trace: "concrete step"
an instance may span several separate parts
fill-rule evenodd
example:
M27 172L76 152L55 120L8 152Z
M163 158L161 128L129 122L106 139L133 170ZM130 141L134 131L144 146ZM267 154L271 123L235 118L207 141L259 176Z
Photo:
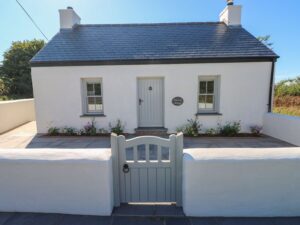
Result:
M138 136L160 136L164 137L168 136L167 133L168 129L161 127L140 127L135 129L135 134Z

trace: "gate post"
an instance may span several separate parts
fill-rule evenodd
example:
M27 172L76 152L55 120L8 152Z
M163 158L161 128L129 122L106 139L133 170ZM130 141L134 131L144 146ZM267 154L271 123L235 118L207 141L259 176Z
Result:
M177 176L176 183L176 205L178 206L182 206L182 176L183 170L182 172L183 166L182 167L183 155L183 133L181 132L176 135L176 178Z
M119 174L119 153L118 138L117 134L113 133L111 135L111 151L112 161L113 179L113 190L114 196L113 194L114 200L114 206L116 207L120 206L120 193Z

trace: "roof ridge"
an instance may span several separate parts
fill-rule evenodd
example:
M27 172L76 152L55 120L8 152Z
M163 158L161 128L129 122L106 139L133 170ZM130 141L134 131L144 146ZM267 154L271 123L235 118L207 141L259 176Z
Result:
M79 24L76 26L81 27L94 27L98 26L102 27L107 26L161 26L168 25L166 26L175 25L200 25L204 24L209 25L213 25L224 24L224 22L164 22L160 23L127 23L105 24Z

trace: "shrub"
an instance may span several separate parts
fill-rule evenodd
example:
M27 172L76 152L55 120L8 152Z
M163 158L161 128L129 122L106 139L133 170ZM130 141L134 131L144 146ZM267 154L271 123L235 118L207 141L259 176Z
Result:
M59 128L55 127L50 127L48 130L48 135L52 136L59 135Z
M62 133L69 136L73 136L78 134L77 130L75 128L71 127L65 127L63 128L62 129Z
M100 134L108 134L109 132L109 131L103 128L101 128L98 130Z
M201 125L198 120L197 118L193 119L189 119L187 120L187 124L183 125L183 126L176 129L177 132L182 132L184 135L189 136L198 136L201 129Z
M84 127L82 131L81 129L79 133L82 135L84 135L93 136L97 134L97 130L95 126L95 122L93 119L92 121L87 123Z
M121 121L119 118L116 122L117 123L109 123L110 132L114 133L118 135L122 134L124 130L125 126Z
M263 128L262 126L254 125L255 126L250 126L250 130L252 134L259 136L261 135L261 132Z
M240 121L235 121L233 122L228 122L223 126L219 125L219 133L224 136L234 136L238 134L240 132L241 128Z
M211 129L207 129L205 132L206 135L213 136L218 134L218 130L213 128L209 128Z

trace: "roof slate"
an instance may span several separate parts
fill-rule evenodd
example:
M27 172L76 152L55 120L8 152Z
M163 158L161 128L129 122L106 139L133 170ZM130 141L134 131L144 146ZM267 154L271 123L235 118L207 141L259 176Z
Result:
M124 61L146 60L201 59L228 58L277 58L278 56L243 28L240 26L226 26L224 23L219 22L215 23L176 23L154 24L126 24L104 25L78 25L72 29L61 29L49 42L44 48L35 55L31 61L32 66L45 63L53 64L65 62L95 62Z

